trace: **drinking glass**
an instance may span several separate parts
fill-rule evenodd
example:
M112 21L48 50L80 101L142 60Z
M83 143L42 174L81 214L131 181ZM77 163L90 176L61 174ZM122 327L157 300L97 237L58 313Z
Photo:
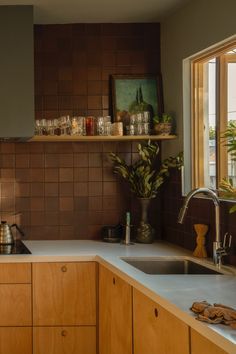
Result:
M132 125L136 124L137 118L135 114L132 114L130 117L130 124Z
M55 123L56 125L55 119L50 119L46 121L46 131L47 135L54 136L55 132L55 127L56 129Z
M144 111L143 114L143 123L149 123L150 121L150 112L148 111Z
M60 131L60 135L65 135L70 134L71 130L71 124L70 117L68 116L63 116L59 118L59 125Z
M139 124L143 122L143 114L144 113L141 112L137 113L136 118L137 125L138 124Z
M103 136L105 131L104 117L98 117L97 120L97 134L101 136Z
M42 135L47 135L47 129L46 131L47 124L47 120L46 119L42 119L40 120L40 124L42 131Z
M86 133L86 122L85 117L81 116L79 116L78 119L78 131L79 135L84 135L85 137Z
M41 120L37 119L35 122L35 135L39 135L39 136L43 135L42 129Z
M111 135L111 130L112 126L111 121L111 117L109 116L105 116L104 119L104 135L107 136Z
M84 132L85 127L83 126L85 125L84 122L85 118L83 117L72 117L71 122L71 135L85 135Z
M93 136L95 132L95 121L94 117L90 116L91 117L86 117L86 135L89 136Z

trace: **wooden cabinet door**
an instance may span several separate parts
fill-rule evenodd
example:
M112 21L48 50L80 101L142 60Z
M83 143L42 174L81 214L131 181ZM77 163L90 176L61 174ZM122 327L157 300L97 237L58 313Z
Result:
M6 284L19 283L31 283L31 264L27 263L1 263L0 266L0 282L1 284L8 283Z
M189 354L189 330L188 326L150 299L135 289L133 289L133 316L134 354ZM203 354L199 352L198 354Z
M99 271L99 354L132 354L132 290L131 286L103 266L100 266Z
M197 332L195 330L191 329L191 354L228 354L224 350L220 348L210 341Z
M33 354L96 354L96 327L91 326L89 327L35 327L33 330L33 343L34 345Z
M0 284L0 326L32 326L31 298L31 284Z
M96 325L96 262L80 262L78 263L34 263L32 276L33 290L33 324L42 326L65 325Z
M32 328L26 327L0 327L0 354L32 354Z

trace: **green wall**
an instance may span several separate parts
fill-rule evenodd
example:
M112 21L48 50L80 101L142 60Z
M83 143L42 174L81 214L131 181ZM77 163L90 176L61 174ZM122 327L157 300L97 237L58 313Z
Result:
M182 75L183 59L188 57L236 34L236 0L191 0L188 4L166 19L161 24L161 43L162 61L161 65L162 69L164 94L164 99L165 111L174 112L176 117L178 140L162 144L164 157L183 149L183 84Z

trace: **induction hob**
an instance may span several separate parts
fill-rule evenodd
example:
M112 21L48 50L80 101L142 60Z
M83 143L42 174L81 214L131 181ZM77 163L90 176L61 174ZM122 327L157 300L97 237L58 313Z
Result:
M0 255L8 255L25 254L31 254L31 252L29 250L24 244L21 240L17 240L13 243L15 244L0 244Z

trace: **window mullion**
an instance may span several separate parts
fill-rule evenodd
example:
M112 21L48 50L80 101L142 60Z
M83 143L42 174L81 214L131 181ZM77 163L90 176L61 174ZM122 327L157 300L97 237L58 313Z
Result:
M217 59L218 68L217 73L218 71L217 80L217 97L218 97L217 101L218 103L216 108L217 116L217 162L218 160L217 167L217 189L222 178L229 176L228 175L228 166L227 149L222 139L222 134L227 128L227 63L223 55Z
M204 152L203 143L204 139L203 132L204 134L203 113L203 89L204 91L203 82L203 63L196 63L193 67L193 73L192 78L193 76L192 89L192 103L193 101L192 110L192 128L193 126L192 133L192 150L194 158L192 158L193 165L192 166L194 173L192 174L193 178L192 185L195 187L204 185Z

